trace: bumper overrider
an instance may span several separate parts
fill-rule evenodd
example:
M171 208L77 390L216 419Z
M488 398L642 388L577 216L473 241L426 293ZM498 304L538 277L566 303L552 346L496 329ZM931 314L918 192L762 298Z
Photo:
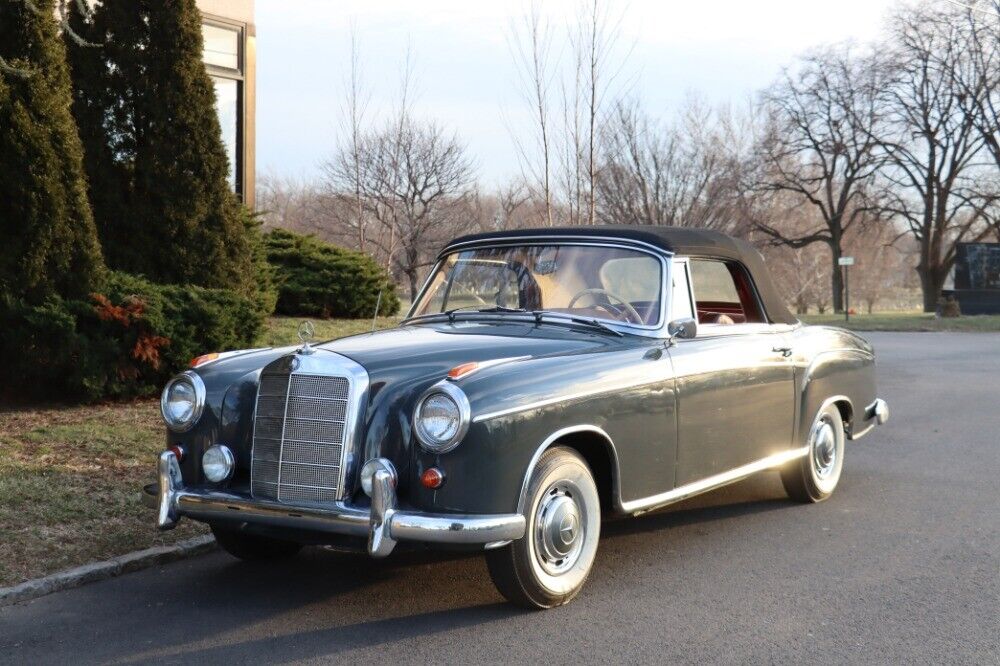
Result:
M157 527L171 530L184 515L200 521L236 521L267 526L363 537L368 536L368 553L374 557L384 557L390 554L399 540L452 545L481 544L488 548L500 546L525 536L525 518L520 514L474 515L460 514L437 514L400 510L397 504L394 472L388 463L378 465L372 481L371 507L358 507L342 502L334 502L324 507L296 506L276 501L255 499L218 490L185 488L176 455L170 450L159 455L157 484L147 487L143 494L144 503L157 510Z

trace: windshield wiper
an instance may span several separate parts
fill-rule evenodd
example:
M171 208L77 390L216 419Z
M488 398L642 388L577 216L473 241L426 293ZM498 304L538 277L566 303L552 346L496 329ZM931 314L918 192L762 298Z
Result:
M450 322L454 322L454 315L458 312L466 310L470 310L476 313L499 313L503 312L512 313L523 313L528 312L522 308L511 308L499 305L485 308L479 308L470 305L456 308L443 312L448 318Z
M548 323L569 323L583 325L603 331L619 337L624 337L623 333L596 319L568 316L564 316L543 311L531 311L535 316L536 324L543 323L545 315L549 316Z

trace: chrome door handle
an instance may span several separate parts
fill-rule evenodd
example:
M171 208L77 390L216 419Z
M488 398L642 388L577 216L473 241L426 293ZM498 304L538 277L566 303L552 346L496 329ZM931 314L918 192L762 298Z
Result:
M791 347L774 347L771 352L777 353L781 353L782 357L787 358L791 356L793 352Z

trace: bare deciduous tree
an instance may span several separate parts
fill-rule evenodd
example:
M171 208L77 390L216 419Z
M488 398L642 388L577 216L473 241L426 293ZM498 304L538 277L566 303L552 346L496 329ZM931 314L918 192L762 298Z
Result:
M553 226L552 175L552 145L550 119L550 89L553 75L551 59L552 39L551 28L542 16L539 3L533 0L520 23L512 26L510 45L521 82L523 97L532 111L537 155L524 146L515 132L514 140L526 182L534 189L533 194L544 200L544 225Z
M735 222L736 188L738 160L727 148L724 129L711 110L696 100L689 100L677 124L667 126L657 123L642 112L637 102L618 101L602 135L602 154L597 182L598 217L605 223L664 225L710 228L731 231Z
M843 286L838 261L843 253L843 239L853 226L875 209L875 175L885 159L875 135L883 121L880 104L881 68L873 57L858 58L847 45L814 53L804 58L795 71L787 71L782 80L763 94L763 106L769 117L769 130L758 144L756 188L765 193L788 193L817 210L817 225L790 234L773 220L756 220L757 226L776 243L800 249L819 242L829 246L831 266L831 297L835 311L843 310Z
M364 134L359 142L361 186L366 211L380 226L380 232L369 237L369 242L379 248L390 259L393 270L406 277L411 299L416 296L418 276L421 269L431 263L434 249L468 221L456 215L462 208L460 204L470 195L474 177L472 164L458 139L433 122L420 122L405 115L377 130Z
M925 4L901 7L891 20L890 79L882 95L889 123L879 139L889 161L884 172L891 198L884 210L904 220L907 232L919 243L919 260L916 267L922 285L924 311L934 311L942 287L954 262L957 242L980 240L988 235L996 223L998 198L996 164L986 161L987 136L978 129L976 113L970 113L971 102L957 74L970 68L973 49L959 10L953 6Z

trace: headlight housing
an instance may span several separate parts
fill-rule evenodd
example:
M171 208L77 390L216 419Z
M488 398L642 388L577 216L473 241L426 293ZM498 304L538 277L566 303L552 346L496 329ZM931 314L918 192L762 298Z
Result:
M413 417L414 430L420 442L425 449L434 453L445 453L456 447L465 435L470 423L471 411L468 399L463 391L452 383L445 381L431 387L418 401Z
M168 428L176 432L183 432L189 430L200 418L204 408L206 392L205 386L199 375L191 371L187 371L171 379L165 387L161 396L161 413Z
M235 457L231 450L226 446L221 444L217 444L208 448L203 454L202 463L203 472L208 480L213 483L219 483L228 480L232 475L235 468Z

